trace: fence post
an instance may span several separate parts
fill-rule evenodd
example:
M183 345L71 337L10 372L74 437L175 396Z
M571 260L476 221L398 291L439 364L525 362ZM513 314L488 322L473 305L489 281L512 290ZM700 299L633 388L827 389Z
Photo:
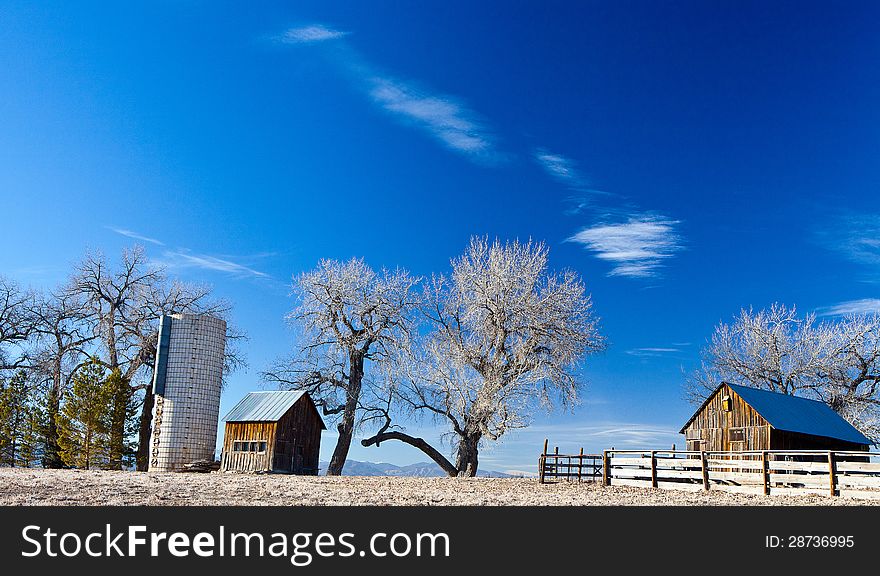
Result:
M581 481L582 471L584 460L584 450L582 446L580 449L580 454L578 464L579 462L578 469L578 483L582 482Z
M543 484L545 481L545 476L546 458L548 451L548 444L549 440L545 438L542 454L539 457L539 483Z
M651 480L653 489L658 487L657 475L656 458L656 451L651 451Z
M835 496L836 482L836 474L835 457L833 451L829 451L828 454L829 476L830 492L830 496L833 497Z
M543 484L545 480L544 476L546 456L542 453L539 457L539 484Z
M764 488L763 492L766 496L770 494L770 486L769 469L768 454L766 450L762 452L762 472Z
M701 468L703 485L704 491L709 491L709 479L707 463L707 457L705 451L700 451L701 459Z
M602 472L603 476L603 486L610 486L611 477L610 476L610 462L609 451L606 449L603 453L603 468Z

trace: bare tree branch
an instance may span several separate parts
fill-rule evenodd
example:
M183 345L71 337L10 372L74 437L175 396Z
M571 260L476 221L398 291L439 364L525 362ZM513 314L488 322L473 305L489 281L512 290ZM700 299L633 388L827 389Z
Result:
M880 315L855 315L818 322L813 314L800 318L794 308L774 303L768 310L742 310L731 324L719 323L703 353L702 367L687 378L686 393L691 402L699 403L723 381L822 400L872 439L880 439L880 326Z
M386 384L391 359L397 350L407 347L411 337L412 313L417 304L412 289L420 281L401 270L375 272L358 258L344 263L331 260L322 260L316 269L297 278L294 288L299 301L297 308L287 317L301 332L301 338L291 357L280 361L263 373L264 379L282 387L307 391L326 416L338 416L337 429L340 435L328 469L330 475L341 474L355 429L373 418L362 418L370 406L365 404L365 399L374 397ZM374 372L371 379L368 369Z
M479 447L482 439L497 440L509 430L526 426L536 405L551 406L554 398L566 405L576 402L579 383L573 371L584 356L604 348L590 299L581 280L572 272L551 273L547 268L547 248L542 244L512 242L504 244L474 237L464 255L454 260L450 277L435 276L425 290L422 312L427 325L413 347L403 350L394 364L397 383L392 389L404 417L425 413L448 422L458 440L454 475L476 475ZM387 439L397 439L422 448L423 441L398 432L382 432L361 443L372 445ZM440 464L433 449L425 453Z

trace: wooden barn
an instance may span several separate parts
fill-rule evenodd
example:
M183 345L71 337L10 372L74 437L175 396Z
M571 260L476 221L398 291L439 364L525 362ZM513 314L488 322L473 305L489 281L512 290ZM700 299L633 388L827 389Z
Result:
M687 451L813 450L867 451L872 442L823 402L733 384L723 383L714 391L679 431L685 435Z
M221 471L257 472L255 471L308 475L317 475L321 432L326 429L318 410L308 394L301 391L261 391L248 393L226 416L221 462Z

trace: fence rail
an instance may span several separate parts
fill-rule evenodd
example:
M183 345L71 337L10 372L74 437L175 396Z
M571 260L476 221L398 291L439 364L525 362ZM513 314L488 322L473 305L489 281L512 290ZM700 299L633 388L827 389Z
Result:
M697 491L716 490L761 494L819 494L880 500L880 452L806 451L697 452L687 451L642 451L608 450L602 454L602 480L605 485L624 485Z
M555 480L562 480L582 482L587 481L597 482L602 480L603 458L602 454L584 454L582 447L579 454L560 454L557 447L553 453L547 453L547 443L545 439L544 451L539 457L538 470L539 482L544 483Z

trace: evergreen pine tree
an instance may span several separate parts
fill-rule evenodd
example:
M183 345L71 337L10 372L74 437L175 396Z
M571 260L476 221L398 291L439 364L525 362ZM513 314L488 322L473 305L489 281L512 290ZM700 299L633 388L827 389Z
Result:
M32 393L29 403L27 415L21 426L19 440L19 448L16 465L22 467L36 467L41 465L45 451L46 412L42 408L38 398L34 398Z
M106 370L100 362L94 360L81 368L73 379L73 385L60 411L58 420L60 455L66 465L87 469L106 465L108 461L107 409L109 402L106 383L107 377Z
M44 427L42 434L43 438L43 448L41 458L42 465L46 468L62 468L64 463L60 455L61 449L58 443L59 432L58 427L60 416L58 408L60 405L60 399L56 398L57 394L54 387L49 389L46 397Z
M131 440L137 430L135 418L138 406L128 381L123 376L118 368L112 371L105 381L105 396L107 400L107 408L105 416L105 425L108 432L108 469L120 470L125 465L131 464L135 451L135 446Z
M30 423L34 415L34 409L28 382L27 373L21 370L7 381L0 381L0 465L19 466L23 464L22 452L29 454L37 436L30 434Z
M0 378L0 466L6 466L13 465L14 460L13 456L15 443L13 431L15 429L11 426L13 410L12 396L9 382Z

